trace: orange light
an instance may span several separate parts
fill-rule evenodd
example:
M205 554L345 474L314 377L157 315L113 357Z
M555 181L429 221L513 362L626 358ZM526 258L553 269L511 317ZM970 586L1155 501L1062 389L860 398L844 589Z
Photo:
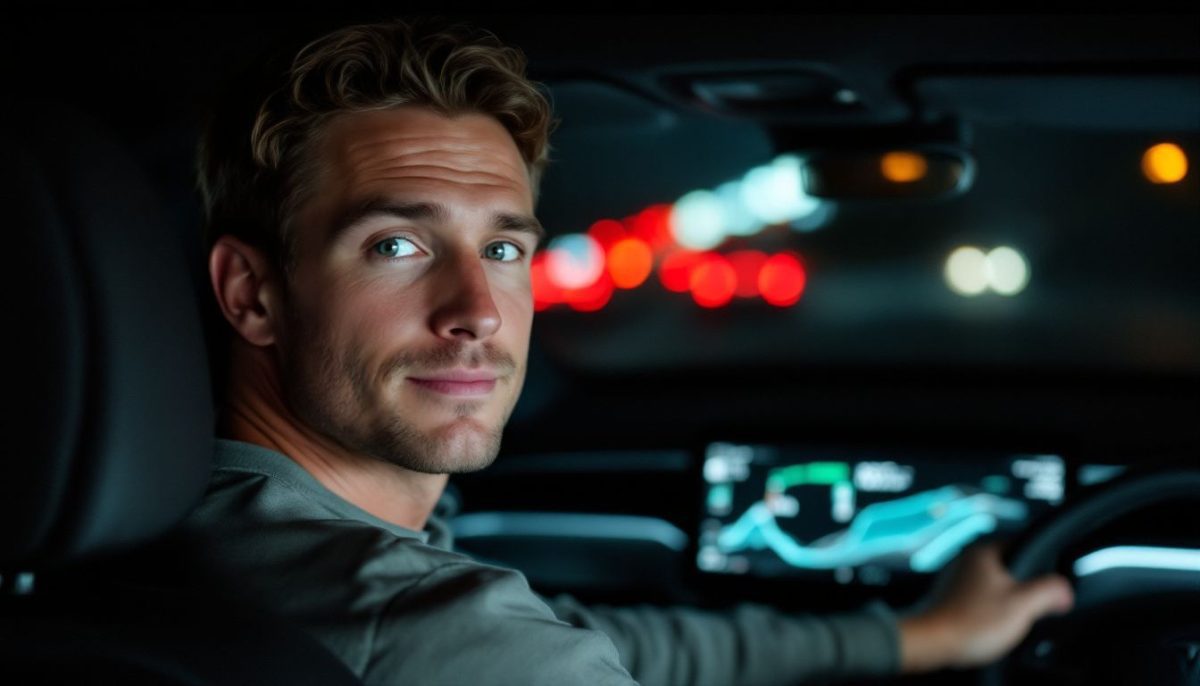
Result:
M689 283L693 298L701 307L714 308L725 305L732 299L737 287L737 275L732 265L724 256L714 253L705 253L697 266L692 270Z
M781 253L772 256L765 262L759 274L758 286L765 301L773 305L783 307L792 305L799 301L805 289L807 279L805 270L801 262L794 254Z
M668 204L657 204L649 207L627 220L627 224L630 234L643 240L653 251L661 250L670 246L674 242L669 223L672 206Z
M881 171L884 177L890 181L898 183L907 183L916 181L924 177L927 172L928 164L923 155L913 152L896 151L885 154L881 160Z
M669 291L680 293L688 292L692 270L699 263L702 253L688 250L678 250L667 255L659 265L659 277L662 284Z
M751 298L756 297L760 294L758 282L759 273L767 258L764 253L754 250L735 251L728 255L728 260L733 267L737 277L737 284L735 295L742 298Z
M608 268L614 284L617 288L628 289L635 288L643 283L648 277L652 270L653 264L653 256L650 248L647 243L639 238L627 238L619 241L610 248L608 255Z
M611 219L601 219L593 224L587 231L587 234L597 242L604 250L608 250L614 244L626 237L627 233L625 227L618 221Z
M1186 176L1188 168L1187 156L1179 146L1171 143L1160 143L1147 149L1142 158L1142 171L1149 181L1156 184L1166 184L1179 182Z
M572 308L581 312L592 312L602 309L610 301L614 291L613 281L605 272L596 282L584 288L567 291L564 295L566 303Z
M530 277L533 294L535 311L542 311L553 305L563 303L563 291L550 280L546 271L546 263L547 253L543 251L535 254L531 264L531 270Z

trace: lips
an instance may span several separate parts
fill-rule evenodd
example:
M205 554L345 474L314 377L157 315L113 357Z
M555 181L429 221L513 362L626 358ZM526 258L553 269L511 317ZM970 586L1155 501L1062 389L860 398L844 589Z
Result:
M449 370L429 374L419 377L408 377L408 381L426 390L445 395L454 396L472 396L487 395L496 385L497 377L494 372L475 370Z

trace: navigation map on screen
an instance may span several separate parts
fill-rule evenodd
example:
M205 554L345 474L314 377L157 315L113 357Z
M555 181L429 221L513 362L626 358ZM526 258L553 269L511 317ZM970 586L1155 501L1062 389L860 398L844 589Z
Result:
M1064 462L1056 455L998 455L993 458L962 460L914 456L868 454L718 443L708 447L704 468L706 500L697 564L703 571L771 576L813 573L831 574L840 582L886 583L893 574L936 572L966 546L985 535L1018 529L1042 510L1059 504L1064 494Z

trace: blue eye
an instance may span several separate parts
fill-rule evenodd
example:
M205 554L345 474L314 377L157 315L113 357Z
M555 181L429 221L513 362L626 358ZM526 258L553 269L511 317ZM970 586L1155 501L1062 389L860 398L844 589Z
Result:
M484 254L489 259L506 262L515 261L521 259L522 255L522 251L520 247L511 242L505 241L498 241L488 245L485 249Z
M374 252L386 258L398 258L410 256L418 253L419 251L414 243L406 238L398 237L389 237L377 243L373 247Z

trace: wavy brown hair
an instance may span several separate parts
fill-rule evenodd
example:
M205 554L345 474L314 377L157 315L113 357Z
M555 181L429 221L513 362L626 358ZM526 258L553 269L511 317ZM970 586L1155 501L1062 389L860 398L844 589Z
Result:
M210 247L219 235L231 234L266 251L286 272L295 264L290 217L310 196L315 170L311 153L326 123L337 114L420 104L447 116L476 112L492 116L509 131L526 165L534 195L548 159L552 115L549 103L536 84L525 77L526 59L519 49L505 45L492 33L464 25L425 20L350 26L321 37L301 49L277 78L262 91L267 95L241 102L244 117L215 115L202 135L198 152L198 183L204 205L205 236Z

